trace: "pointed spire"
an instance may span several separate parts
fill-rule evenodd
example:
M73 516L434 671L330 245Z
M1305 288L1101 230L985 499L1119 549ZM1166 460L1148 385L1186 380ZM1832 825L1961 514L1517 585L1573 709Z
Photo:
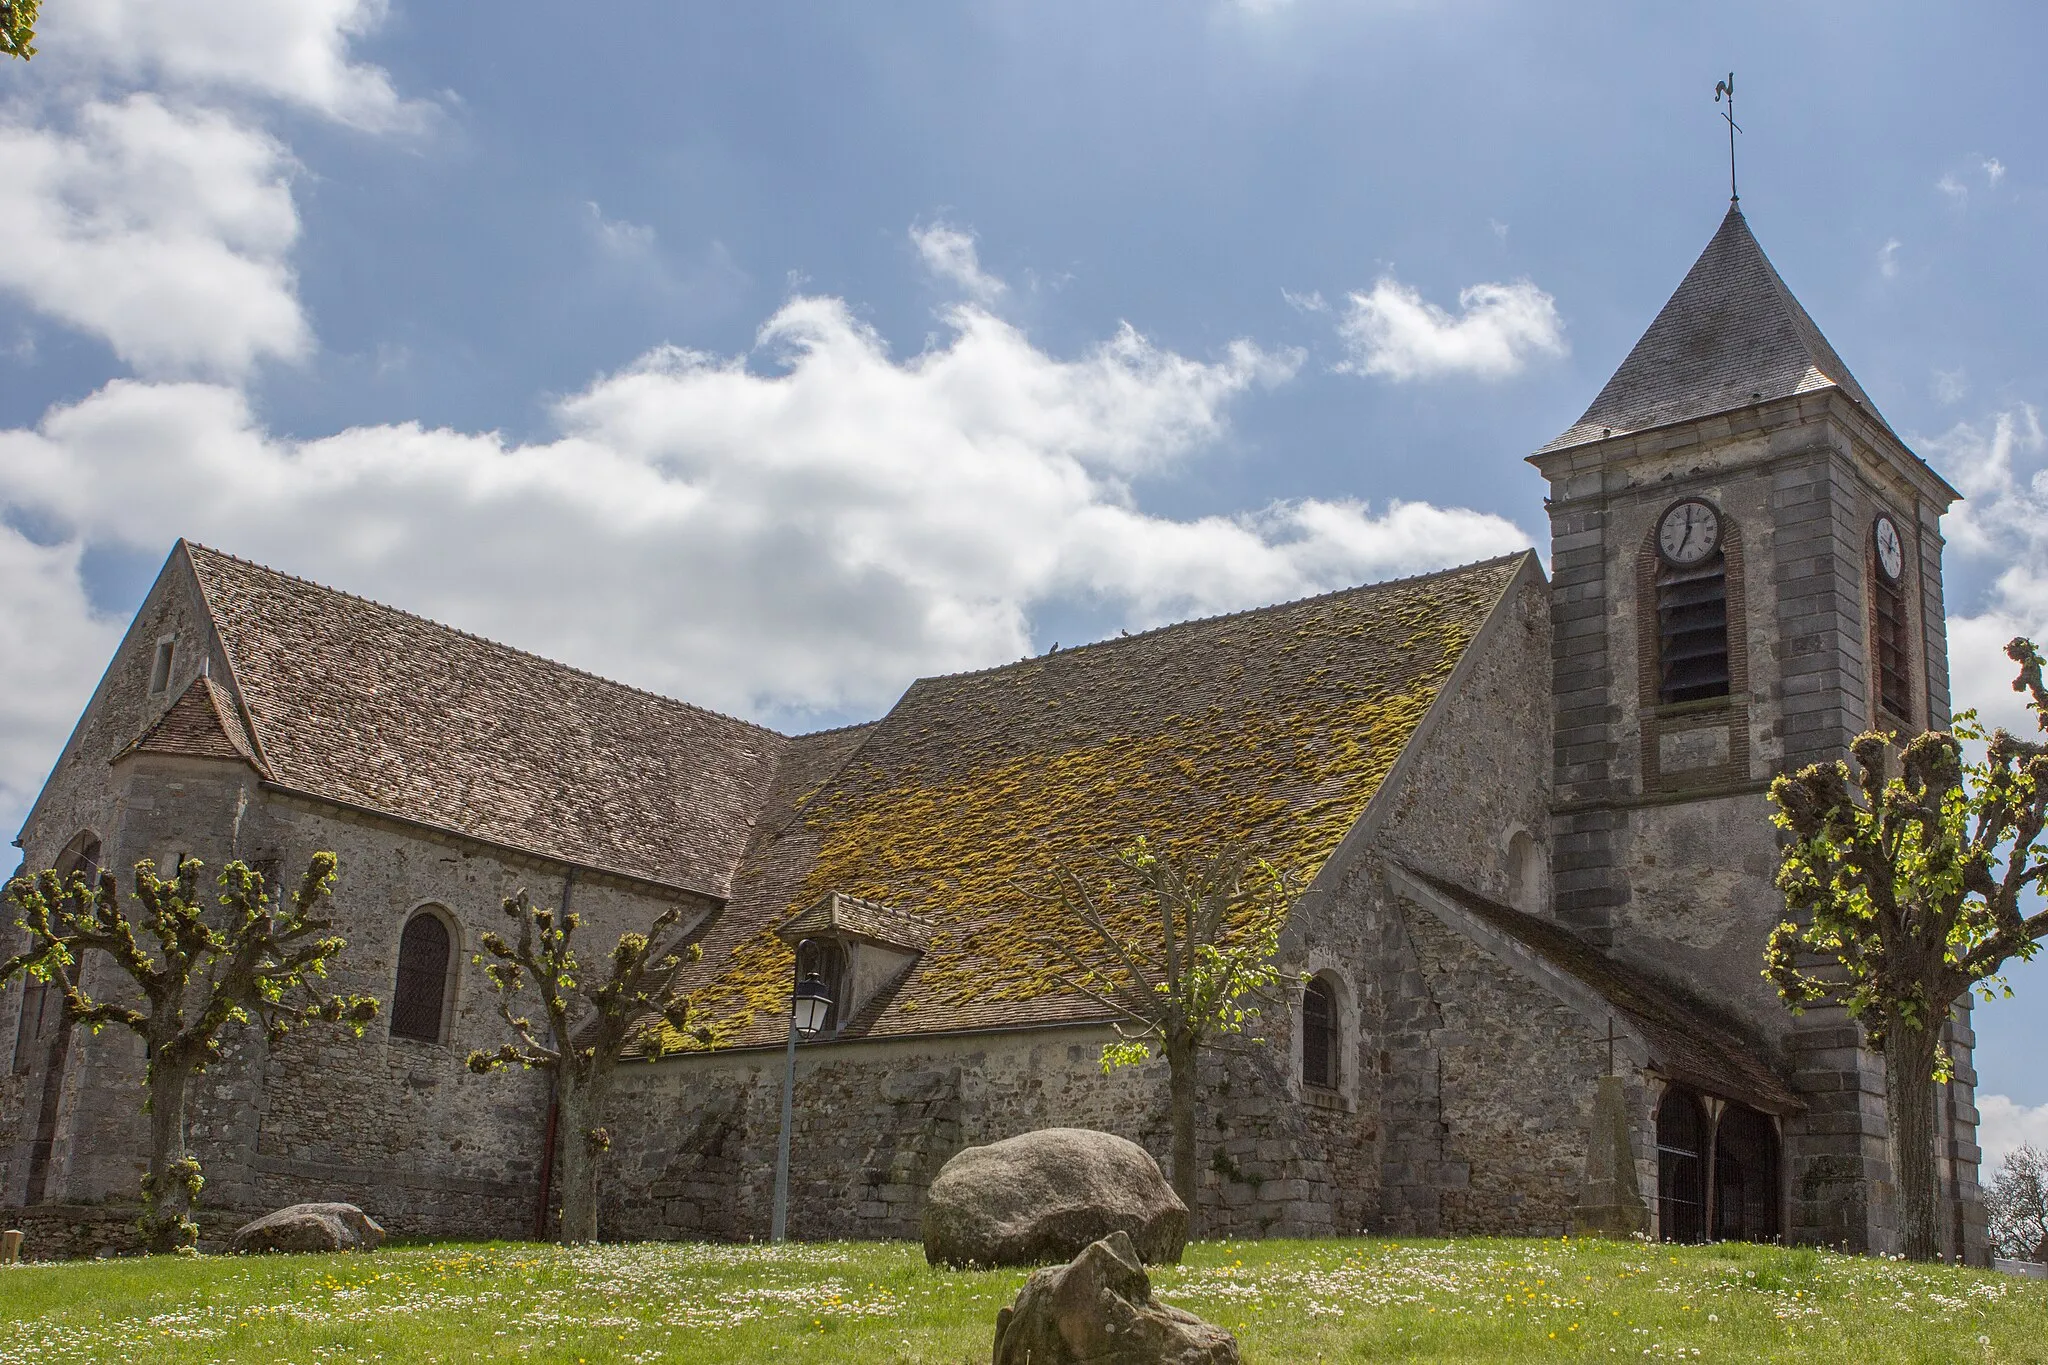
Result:
M1547 452L1627 433L1703 417L1805 392L1834 386L1883 423L1849 370L1783 282L1750 231L1739 208L1731 205L1720 227L1670 299L1578 422L1542 449Z

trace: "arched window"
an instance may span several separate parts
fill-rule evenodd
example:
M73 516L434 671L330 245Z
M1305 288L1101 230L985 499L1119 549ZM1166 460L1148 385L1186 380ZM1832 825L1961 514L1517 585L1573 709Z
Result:
M1705 1170L1708 1127L1705 1109L1691 1093L1674 1087L1666 1093L1657 1111L1658 1191L1659 1233L1663 1241L1694 1243L1705 1240Z
M439 1043L449 993L452 938L446 921L429 909L413 914L401 934L390 1030L392 1036Z
M1778 1140L1774 1124L1767 1115L1733 1102L1724 1109L1715 1132L1715 1167L1714 1214L1715 1236L1717 1240L1772 1241L1779 1232Z
M1904 584L1905 561L1902 542L1889 516L1880 516L1874 524L1868 574L1871 586L1872 634L1875 645L1878 702L1882 712L1907 725L1913 724L1910 685L1909 625Z
M1301 1016L1301 1044L1302 1078L1305 1085L1334 1090L1339 1086L1339 1015L1335 990L1327 978L1315 977L1304 987Z

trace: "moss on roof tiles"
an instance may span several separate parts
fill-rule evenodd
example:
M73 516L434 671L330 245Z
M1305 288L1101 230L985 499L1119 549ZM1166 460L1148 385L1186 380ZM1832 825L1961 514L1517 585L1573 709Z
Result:
M785 837L750 854L695 988L723 1043L775 1042L786 1010L792 959L775 926L833 891L884 903L931 926L931 940L916 970L865 1028L868 1037L1095 1016L1088 1002L1062 990L1034 944L1042 908L1027 889L1053 863L1104 872L1118 847L1139 832L1172 847L1245 840L1306 884L1360 818L1478 630L1525 560L1518 555L1465 568L1147 633L979 673L920 681L866 736L837 772L797 801Z

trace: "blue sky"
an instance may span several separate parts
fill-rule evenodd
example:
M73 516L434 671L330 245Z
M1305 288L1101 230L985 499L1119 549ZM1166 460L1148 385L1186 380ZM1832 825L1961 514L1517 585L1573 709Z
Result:
M0 819L16 822L168 545L179 533L663 691L795 728L873 715L916 674L996 662L1052 644L1542 543L1541 484L1520 459L1575 419L1706 242L1725 207L1726 145L1712 84L1737 71L1742 202L1763 245L1897 430L1972 497L1949 527L1957 693L2015 719L1995 643L2048 628L2048 489L2037 406L2048 400L2045 144L2037 75L2048 19L2030 5L1363 3L1026 4L465 6L332 0L47 0L41 56L0 71L0 491ZM2021 1000L1982 1011L1984 1085L2008 1131L2047 1135L2048 1073L2031 1042L2048 1018L2048 969L2025 972Z

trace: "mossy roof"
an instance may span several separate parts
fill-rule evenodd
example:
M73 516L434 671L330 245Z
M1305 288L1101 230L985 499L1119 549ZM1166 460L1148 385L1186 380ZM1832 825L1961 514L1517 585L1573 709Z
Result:
M1084 1020L1100 1010L1056 981L1054 966L1035 946L1046 910L1029 889L1054 864L1096 874L1136 834L1170 846L1242 839L1307 885L1350 832L1528 556L1525 552L1449 571L1156 630L978 672L920 680L875 724L795 740L698 970L689 981L723 1045L776 1043L785 1027L792 949L777 930L833 892L875 902L926 927L927 947L881 1008L863 1008L846 1031L874 1037Z

